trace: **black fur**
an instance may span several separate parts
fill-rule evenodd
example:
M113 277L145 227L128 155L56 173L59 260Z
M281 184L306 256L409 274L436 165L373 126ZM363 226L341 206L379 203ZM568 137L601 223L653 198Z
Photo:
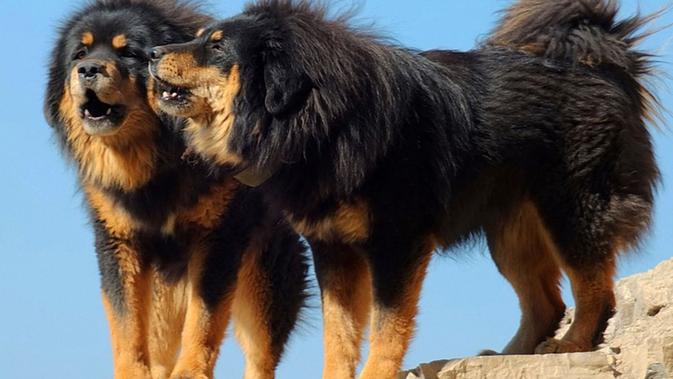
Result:
M468 52L441 50L420 53L396 46L349 25L345 19L329 19L324 9L307 1L263 0L250 4L241 15L212 24L207 30L223 30L226 60L213 60L206 37L165 49L193 49L203 56L202 64L219 67L225 74L233 64L240 65L242 88L235 102L235 122L227 149L245 158L241 166L276 172L261 188L269 202L282 209L293 219L315 224L332 215L339 205L362 199L368 204L372 223L368 239L355 245L364 250L371 266L376 304L387 309L400 307L405 284L427 253L423 247L427 235L435 236L439 245L448 248L488 230L525 201L533 202L558 249L564 267L588 273L608 271L618 253L635 246L649 225L658 173L646 121L657 104L642 83L651 72L648 56L635 50L636 31L650 19L638 17L617 23L614 2L599 0L519 0L509 12L516 27L500 26L483 46ZM309 240L314 250L319 279L331 260L320 257L332 255L342 241ZM612 310L609 299L605 301L606 312Z
M649 222L653 186L659 178L645 121L653 104L641 83L650 72L648 56L631 49L635 30L648 19L634 19L616 24L611 6L595 25L590 17L583 18L595 31L582 36L586 41L576 46L574 52L552 50L561 41L550 42L551 54L540 56L518 52L518 45L496 46L494 40L479 49L468 52L432 51L420 54L386 44L368 34L349 28L340 20L326 21L323 10L301 2L269 0L250 5L241 17L214 25L240 44L238 54L242 67L244 88L237 103L237 121L231 147L259 167L276 159L286 163L263 188L271 199L293 214L319 217L337 200L361 194L381 208L374 211L377 218L406 215L404 223L419 223L420 228L440 229L447 246L480 226L504 200L489 204L515 176L494 177L493 171L512 170L522 174L522 191L548 205L547 222L558 223L559 243L567 247L583 243L570 235L599 233L589 240L611 240L612 235L628 236L627 241L634 242ZM298 111L275 117L260 92L281 99L294 97L296 88L312 87ZM273 95L276 87L268 88L268 71L284 76L279 82L302 82L289 87L289 94ZM572 30L574 22L556 23L539 15L538 22ZM586 221L599 223L591 228L578 225L580 213L592 213ZM263 122L262 135L250 133L254 120ZM475 192L470 186L479 177L488 181ZM468 212L456 199L471 198ZM587 58L597 63L592 66L581 64ZM509 203L518 200L511 193ZM547 14L560 15L551 9Z
M221 29L235 52L229 55L241 65L243 89L236 102L236 122L229 148L244 156L250 164L261 167L277 161L284 163L263 189L273 202L297 216L321 217L337 200L362 195L382 207L375 214L407 215L405 222L422 224L421 229L440 229L447 246L479 228L499 204L492 204L504 179L492 176L494 170L512 170L521 174L523 191L550 205L549 223L559 220L559 244L570 245L578 241L568 236L588 230L571 221L588 203L601 220L601 240L628 230L631 243L648 224L653 188L658 176L644 119L653 104L641 82L650 71L647 55L631 50L635 30L647 20L635 19L616 24L611 6L595 20L588 16L581 20L594 30L583 35L584 42L555 40L558 31L550 30L550 54L540 56L517 51L521 41L513 36L511 45L499 46L495 38L479 49L468 52L431 51L420 54L387 44L367 33L348 27L344 21L325 19L325 11L306 2L269 0L251 4L241 16L212 25L210 29ZM544 14L562 18L547 20L554 27L574 33L576 23L551 10ZM488 182L477 191L465 191L479 177ZM455 199L472 198L468 211ZM537 38L547 38L546 29L540 26ZM262 133L250 133L259 121ZM586 60L596 61L594 67L581 63ZM558 51L552 47L565 43L567 47ZM298 108L288 113L287 106Z

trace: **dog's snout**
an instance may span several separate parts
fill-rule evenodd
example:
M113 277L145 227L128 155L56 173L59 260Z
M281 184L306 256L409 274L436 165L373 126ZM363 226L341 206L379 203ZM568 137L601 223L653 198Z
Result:
M150 50L149 54L148 54L151 60L155 61L161 59L164 54L165 54L165 50L161 49L162 48L155 47Z
M103 73L103 65L98 62L82 62L77 66L77 71L80 77L84 79L91 80L95 78Z

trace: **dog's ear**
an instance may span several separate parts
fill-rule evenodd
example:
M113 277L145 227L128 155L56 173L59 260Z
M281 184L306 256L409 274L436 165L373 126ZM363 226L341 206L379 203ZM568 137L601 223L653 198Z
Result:
M56 48L52 51L52 57L49 63L49 71L43 106L44 114L46 120L49 126L56 128L60 127L62 121L60 116L59 105L65 88L64 83L67 77L63 64L64 59L64 42L62 37L58 43Z
M307 75L300 70L288 57L277 57L267 60L264 70L264 78L266 90L265 105L268 112L275 116L284 114L292 111L296 109L304 103L312 87L311 82Z

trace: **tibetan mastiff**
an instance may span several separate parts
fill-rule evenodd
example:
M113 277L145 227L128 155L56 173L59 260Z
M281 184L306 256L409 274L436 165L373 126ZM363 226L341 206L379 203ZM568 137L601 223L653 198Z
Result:
M271 378L304 300L306 271L305 246L280 214L265 207L260 191L243 188L231 175L212 173L208 167L182 158L186 146L175 130L181 121L158 113L150 106L153 93L149 79L147 51L154 45L187 41L209 19L190 4L166 0L95 0L73 15L62 27L52 55L46 98L46 117L62 144L66 156L75 162L95 233L95 246L101 274L103 300L111 331L115 378L211 378L219 349L230 317L235 321L236 335L246 356L246 378Z
M489 38L472 52L430 51L421 53L394 46L304 0L259 0L238 16L211 24L189 42L156 47L151 53L150 71L165 95L158 98L160 110L189 119L183 131L189 146L211 165L237 170L242 181L257 185L264 195L310 243L321 290L325 332L324 378L353 378L365 325L370 320L370 351L360 378L395 378L413 333L418 297L433 250L451 248L482 234L487 239L492 257L519 297L523 317L519 331L505 348L503 354L581 352L594 348L614 310L613 278L618 254L635 247L650 223L658 172L647 124L657 103L643 83L651 71L648 56L635 50L636 33L650 18L615 19L618 6L611 0L517 0ZM572 326L562 339L552 338L565 311L559 288L562 271L570 278L577 308Z

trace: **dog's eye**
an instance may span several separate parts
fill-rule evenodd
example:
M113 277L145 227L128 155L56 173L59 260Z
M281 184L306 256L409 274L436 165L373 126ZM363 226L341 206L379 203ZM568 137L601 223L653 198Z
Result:
M86 56L87 52L87 48L83 48L74 53L73 56L73 60L78 60L82 59Z

